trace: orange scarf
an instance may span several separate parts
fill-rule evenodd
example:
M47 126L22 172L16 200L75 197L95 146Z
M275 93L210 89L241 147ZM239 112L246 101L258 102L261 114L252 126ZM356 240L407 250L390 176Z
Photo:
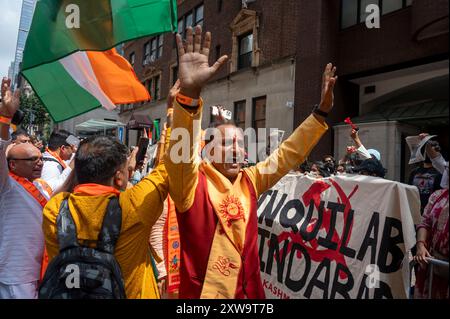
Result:
M47 152L55 158L60 164L63 168L63 169L67 168L67 164L63 161L57 153L50 150L51 149L46 148L46 152Z
M164 233L164 247L166 259L165 261L167 272L167 288L170 299L177 299L178 297L180 281L180 275L179 271L181 262L180 239L175 206L175 205L169 194L167 198L167 216Z
M92 183L89 183L85 184L81 184L75 187L74 192L76 194L82 194L90 196L104 195L109 194L115 194L116 196L120 195L120 191L113 187L99 184Z
M9 172L9 175L15 180L37 201L38 201L42 208L47 204L47 200L43 194L41 194L41 193L35 185L27 179L23 177L18 176L11 172Z

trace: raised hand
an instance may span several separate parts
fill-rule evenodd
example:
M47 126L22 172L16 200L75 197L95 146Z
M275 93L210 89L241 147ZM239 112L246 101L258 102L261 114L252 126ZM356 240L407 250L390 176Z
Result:
M128 158L128 170L130 175L129 178L131 178L136 168L137 163L136 161L136 157L139 149L140 148L136 146L131 153Z
M353 140L358 148L362 145L362 144L359 137L358 130L352 129L350 135Z
M322 83L321 101L319 107L320 110L324 112L329 113L333 107L334 101L334 96L333 89L338 77L335 75L336 71L336 67L331 64L333 63L328 63L325 68L325 70L323 74Z
M195 26L195 35L194 37L192 27L187 28L187 39L186 48L184 47L181 36L177 34L177 43L179 59L179 69L180 91L183 94L195 99L199 98L201 89L205 86L208 81L226 61L229 58L225 55L221 57L211 66L209 66L209 58L211 42L211 33L207 31L202 48L202 30L200 26Z
M352 128L351 133L350 135L353 140L355 140L359 138L358 133L358 131L354 129L353 130Z
M2 102L0 106L0 115L5 117L12 118L16 112L19 108L20 104L20 90L16 90L13 94L10 88L11 80L3 77L1 87L1 92Z

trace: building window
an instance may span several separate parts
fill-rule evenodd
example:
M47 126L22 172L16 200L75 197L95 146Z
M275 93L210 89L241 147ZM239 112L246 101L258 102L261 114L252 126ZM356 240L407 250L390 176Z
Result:
M163 51L164 38L163 35L159 35L161 36L158 36L158 58L161 57L162 57Z
M143 65L145 66L146 65L153 62L157 59L161 57L163 53L163 34L152 39L144 45Z
M150 80L147 80L147 89L150 95L151 95L151 99L155 98L154 97L153 92L153 83L152 79L148 79Z
M243 100L234 103L234 119L236 126L241 128L244 130L245 130L245 126L246 106L246 102L247 101Z
M160 82L161 78L160 75L157 75L147 80L147 89L151 96L151 102L154 102L160 99L160 87L161 83Z
M239 38L239 52L238 65L238 69L241 69L249 67L252 65L253 43L253 33L249 33Z
M190 13L185 17L185 24L184 28L185 30L189 27L193 27L193 13L194 12Z
M157 40L155 37L151 42L151 47L150 62L154 62L156 60L157 56Z
M366 10L367 6L374 4L378 6L380 6L380 0L360 0L360 9L359 14L360 22L365 22L366 20L366 19L370 13L371 12L367 13Z
M385 14L402 9L403 5L403 0L391 0L387 1L383 1L382 12L382 14Z
M366 10L367 6L371 4L375 4L379 6L382 15L390 13L407 7L412 4L412 0L341 0L341 28L343 29L360 23L364 23L367 16Z
M195 22L194 26L198 25L203 26L204 14L204 6L203 4L199 6L195 9Z
M135 54L133 51L129 56L129 60L130 64L134 67L135 61Z
M186 29L189 27L194 27L197 25L203 26L204 16L204 6L205 5L201 4L194 9L186 13L183 17L178 20L178 33L182 36L183 40L186 36Z
M252 126L256 131L256 133L259 128L265 128L266 124L265 122L266 108L266 96L255 98L253 100L253 121Z
M149 62L151 52L150 47L150 42L148 42L144 45L143 66L144 64L144 66L148 64Z
M258 67L260 62L260 52L258 44L259 20L256 11L248 10L241 10L235 18L230 26L232 34L232 47L230 69L231 74L243 68L250 67Z
M163 44L162 40L162 36L158 36L158 37L153 38L151 42L151 62L155 61L157 58L161 57L162 53L162 44Z
M343 0L342 2L341 19L341 28L345 28L354 25L358 23L358 17L356 13L358 12L358 0Z
M178 33L184 37L184 20L183 18L179 20L178 23Z

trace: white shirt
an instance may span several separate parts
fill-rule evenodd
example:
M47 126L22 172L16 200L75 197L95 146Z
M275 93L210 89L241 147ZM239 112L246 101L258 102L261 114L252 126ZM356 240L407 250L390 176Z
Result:
M43 215L41 205L18 183L8 175L8 169L5 151L11 141L5 141L0 139L0 282L7 285L16 285L30 283L39 280L43 253L44 249L44 237L42 227Z
M162 213L152 228L150 236L150 242L152 246L155 250L158 255L162 260L161 262L156 264L159 274L158 279L160 279L167 276L167 271L166 271L164 250L163 246L164 242L163 235L164 237L164 228L167 218L168 212L167 199L164 203L164 208Z
M45 180L54 193L60 186L62 186L70 174L72 170L68 165L67 168L63 169L62 165L57 162L53 161L44 161L42 172L41 179ZM44 152L43 155L44 158L51 158L55 160L57 159L47 152Z
M357 150L358 154L360 154L363 160L367 159L371 159L372 157L370 153L368 151L364 146L365 145L361 145Z

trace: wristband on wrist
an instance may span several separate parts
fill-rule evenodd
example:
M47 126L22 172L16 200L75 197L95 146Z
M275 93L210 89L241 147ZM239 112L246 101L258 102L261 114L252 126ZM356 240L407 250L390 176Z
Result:
M427 243L425 241L419 240L416 242L416 246L418 243L422 243L426 249L427 247Z
M10 125L12 120L13 119L8 117L2 116L0 116L0 123L3 124Z
M316 104L313 109L313 113L315 113L321 116L326 118L328 115L328 113L323 111L319 109L319 105L317 104Z
M200 99L194 99L181 94L182 93L178 93L176 97L178 103L179 103L185 106L191 107L195 107L199 106Z

